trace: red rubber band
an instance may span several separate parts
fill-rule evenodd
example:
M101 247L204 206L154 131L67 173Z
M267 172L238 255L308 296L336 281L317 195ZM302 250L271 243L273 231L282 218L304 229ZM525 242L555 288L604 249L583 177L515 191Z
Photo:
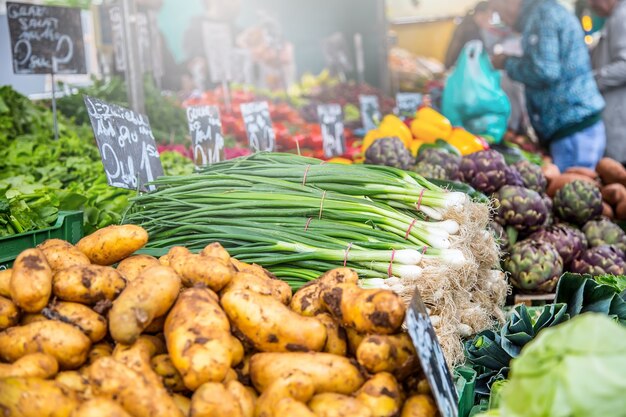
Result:
M426 189L422 189L420 193L420 194L417 204L416 202L416 207L417 211L420 211L421 209L421 205L423 197L425 190Z
M348 254L353 244L351 241L348 246L346 250L345 251L345 255L344 259L343 266L346 267L348 258Z
M318 217L321 221L322 217L323 209L324 200L326 195L326 191L324 191L323 194L321 201L320 208L319 217Z
M392 277L392 267L395 256L396 251L394 250L396 249L392 249L392 251L390 263L388 269L388 277Z
M312 219L313 218L309 217L306 223L304 230L305 232L309 230L308 229L312 220Z
M427 251L427 248L429 247L425 246L423 248L422 255L425 255Z
M305 186L306 184L306 180L308 172L311 166L310 164L306 166L305 171L303 177L302 185Z
M415 224L416 224L417 220L418 219L413 219L413 220L408 229L405 235L405 240L408 240L411 231Z

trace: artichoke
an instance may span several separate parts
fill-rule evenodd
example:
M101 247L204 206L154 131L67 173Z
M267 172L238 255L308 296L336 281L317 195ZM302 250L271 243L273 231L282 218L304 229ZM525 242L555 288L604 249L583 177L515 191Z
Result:
M582 274L588 274L593 276L606 275L623 275L626 271L626 262L624 258L624 252L617 248L612 246L598 246L585 251L576 258L572 263L570 268L571 272Z
M457 155L449 153L446 150L434 148L429 148L420 152L417 158L417 164L423 164L439 166L445 170L446 175L445 179L452 179L456 177L461 161L461 157Z
M603 209L601 192L595 184L580 180L576 180L567 184L556 193L553 201L555 214L561 219L566 222L570 222L582 226L590 220L602 214Z
M544 229L539 230L530 236L529 240L548 243L552 244L557 250L563 261L564 267L568 267L574 259L587 249L587 241L585 236L580 230L566 224L557 224Z
M376 140L367 150L365 155L366 159L364 163L374 165L384 165L406 170L410 169L413 165L414 159L409 149L405 147L403 142L398 137L390 137Z
M426 162L420 162L415 166L414 171L425 178L443 180L448 180L449 178L446 171L442 166L438 165L431 164Z
M563 271L563 262L557 250L552 244L545 242L539 242L531 240L525 240L514 245L509 256L504 263L505 270L509 272L512 285L523 292L533 292L548 293L553 291Z
M512 186L503 186L498 192L497 197L499 204L498 215L500 223L505 225L514 227L517 231L530 232L537 230L545 224L549 216L549 210L542 196L536 192L522 187Z
M553 207L553 201L548 195L544 194L543 193L542 198L542 199L546 207L548 213L547 216L546 220L543 225L543 227L547 227L551 226L554 222Z
M607 245L616 247L623 251L626 251L626 233L618 225L607 219L601 219L603 220L591 221L589 222L583 227L583 231L589 243L589 246L594 247Z
M513 165L519 173L525 187L540 193L545 193L547 186L547 180L540 167L526 160L522 160Z
M516 169L516 168L512 166L508 166L505 171L506 185L524 187L524 183L520 174Z
M490 230L494 236L499 247L501 252L507 253L510 249L510 244L508 236L505 229L498 222L492 221L489 226Z
M506 176L507 166L503 156L498 152L491 150L477 152L463 157L459 170L459 179L469 184L476 189L486 194L494 193L506 184Z

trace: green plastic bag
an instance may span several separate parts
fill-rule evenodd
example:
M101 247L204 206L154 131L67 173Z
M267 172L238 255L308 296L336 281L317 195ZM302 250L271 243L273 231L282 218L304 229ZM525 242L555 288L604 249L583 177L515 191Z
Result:
M492 138L497 143L501 142L507 129L507 124L511 111L510 102L500 85L501 74L493 68L481 41L471 41L465 46L460 55L455 68L447 80L443 95L442 112L456 126L461 126L475 135Z

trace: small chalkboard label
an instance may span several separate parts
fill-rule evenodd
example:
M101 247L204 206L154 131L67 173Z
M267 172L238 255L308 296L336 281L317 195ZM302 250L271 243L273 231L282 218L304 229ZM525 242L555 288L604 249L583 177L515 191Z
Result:
M422 369L426 377L442 417L458 417L458 397L451 373L444 356L427 311L418 290L416 290L407 312L407 327L420 361Z
M265 151L273 152L275 148L275 136L269 111L269 107L267 102L254 102L241 104L241 111L249 141L250 147L254 152Z
M199 106L187 108L187 116L192 142L193 156L196 166L203 166L212 164L224 160L224 139L222 133L222 127L220 119L219 110L216 106Z
M13 70L15 74L87 74L86 65L80 8L54 7L20 3L7 2L7 16L12 48Z
M365 131L369 131L375 129L380 122L382 117L381 115L378 97L374 95L360 95L359 97L361 116L363 127Z
M156 187L147 184L163 174L163 170L154 138L147 117L131 110L90 97L83 96L100 153L109 185L122 188L145 191L151 191Z
M419 93L397 93L396 98L396 103L398 111L398 116L405 118L414 118L417 110L422 103L423 99L423 95Z
M330 158L343 155L346 151L342 110L341 106L337 104L330 104L326 105L320 105L317 107L317 111L320 123L323 140L324 157Z

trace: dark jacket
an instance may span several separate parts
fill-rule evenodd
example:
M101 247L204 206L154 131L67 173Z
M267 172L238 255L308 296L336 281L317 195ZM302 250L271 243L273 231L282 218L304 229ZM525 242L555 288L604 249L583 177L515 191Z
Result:
M445 67L448 69L454 66L464 46L469 42L475 40L483 40L480 28L475 22L473 14L471 14L466 16L455 30L447 51L445 59Z

